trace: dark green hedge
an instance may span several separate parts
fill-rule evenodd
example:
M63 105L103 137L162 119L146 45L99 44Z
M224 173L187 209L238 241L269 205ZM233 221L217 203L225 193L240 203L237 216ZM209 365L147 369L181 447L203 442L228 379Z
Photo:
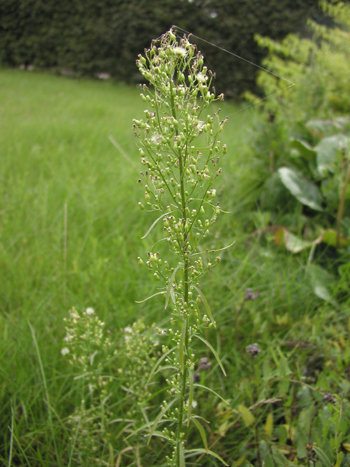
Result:
M136 56L150 45L151 40L167 30L174 24L237 54L255 63L260 63L264 53L256 46L253 36L257 33L280 39L290 32L303 29L307 16L320 15L315 0L270 0L266 3L261 0L124 0L0 0L0 63L7 66L32 65L36 67L66 69L81 74L110 73L114 78L137 83L140 79L135 64ZM217 72L216 89L236 96L246 89L254 89L255 74L257 69L248 64L199 41L198 45L205 54L211 68Z

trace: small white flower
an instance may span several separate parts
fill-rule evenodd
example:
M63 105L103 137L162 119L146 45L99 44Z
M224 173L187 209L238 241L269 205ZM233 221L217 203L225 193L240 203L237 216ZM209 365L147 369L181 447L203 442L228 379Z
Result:
M156 144L160 144L162 141L162 137L158 134L154 134L150 139L152 143Z
M86 314L89 315L94 315L95 313L93 308L87 308L86 310Z
M66 347L61 349L61 353L64 357L66 355L71 351Z
M202 73L198 73L196 76L197 80L202 83L205 83L207 81L208 77Z
M186 49L182 47L177 46L173 48L173 50L175 54L176 55L180 57L184 57L188 54L187 53Z
M200 120L198 120L197 127L199 131L202 130L202 129L205 124L205 122Z
M127 326L124 330L124 332L128 333L132 333L132 327L131 326Z

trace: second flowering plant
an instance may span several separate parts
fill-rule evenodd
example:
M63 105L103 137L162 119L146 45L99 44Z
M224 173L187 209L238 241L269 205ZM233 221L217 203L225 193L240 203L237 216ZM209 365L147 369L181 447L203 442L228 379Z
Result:
M171 374L167 379L168 397L163 403L154 423L149 426L149 440L153 435L165 438L172 445L172 453L167 459L168 465L182 467L188 458L207 453L226 463L218 455L208 449L206 435L199 416L193 413L194 398L196 387L201 386L194 379L194 374L199 358L196 354L196 345L202 342L210 349L224 373L224 369L218 355L210 343L202 336L203 328L217 326L205 297L199 286L199 281L203 274L220 261L214 250L203 252L201 242L209 233L222 209L216 199L215 181L223 173L219 163L226 152L226 145L221 143L218 138L228 119L219 117L220 109L213 115L204 112L212 103L223 99L223 95L216 97L212 85L213 73L205 67L203 57L186 35L179 40L172 28L139 57L137 65L141 73L150 86L143 85L142 99L151 107L145 111L145 119L133 120L135 134L138 139L141 162L144 167L139 182L144 192L144 201L139 203L140 209L159 214L145 236L155 227L161 225L164 235L153 247L145 259L138 258L139 263L149 270L160 284L160 290L156 295L163 294L165 298L165 308L170 310L169 329L158 329L159 334L171 335L173 344L170 348L164 345L162 355L154 365L150 378L163 367ZM187 431L191 423L198 429L204 444L203 448L190 449L187 443ZM165 241L168 245L169 257L157 251Z

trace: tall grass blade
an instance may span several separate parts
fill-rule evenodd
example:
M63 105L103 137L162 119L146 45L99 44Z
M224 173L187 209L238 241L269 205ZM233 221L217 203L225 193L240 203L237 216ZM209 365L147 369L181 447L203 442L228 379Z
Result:
M164 415L168 410L175 402L177 399L175 398L163 408L156 418L154 422L149 435L147 444L149 444L154 432L155 432L157 427L159 423L162 419Z
M201 448L199 448L197 449L186 450L185 453L185 457L192 457L199 454L207 454L212 456L217 459L221 462L226 466L228 466L228 465L219 455L212 451L208 449L208 453L205 449Z
M191 421L195 424L201 436L206 453L207 455L208 453L208 447L207 438L204 430L201 424L193 417L191 417Z
M166 296L165 309L167 308L169 301L169 299L173 290L173 285L175 277L177 271L182 265L182 263L179 263L172 273L171 278L170 276L169 282L167 288ZM174 302L175 303L174 297L172 295L172 299Z
M46 401L48 414L48 419L51 432L52 440L54 447L55 451L56 459L59 465L60 465L54 430L53 425L51 410L51 406L50 401L46 378L44 370L38 345L36 338L34 329L28 320L29 329L30 328L35 348L37 356L41 374L44 388L45 392Z
M174 348L170 349L164 354L160 357L154 365L151 371L148 379L146 384L149 384L158 367L161 363L169 354L175 350L175 346Z
M192 287L196 290L196 291L200 297L203 302L204 305L207 313L209 317L215 328L216 328L216 324L215 322L212 314L208 303L204 295L201 291L200 289L195 286Z
M152 224L146 233L140 238L142 239L146 238L148 235L152 230L156 224L157 224L159 220L168 215L173 211L169 212L167 212L158 217Z
M209 388L206 386L196 383L194 383L194 386L197 387L204 389L212 393L216 396L221 400L222 400L227 407L231 408L231 406L228 402L227 400L226 400L215 391L213 389Z

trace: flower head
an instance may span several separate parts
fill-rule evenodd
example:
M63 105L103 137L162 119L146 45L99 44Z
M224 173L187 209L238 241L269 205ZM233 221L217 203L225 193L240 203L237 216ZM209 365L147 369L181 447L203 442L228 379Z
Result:
M173 46L173 50L176 56L181 57L185 57L187 54L187 50L184 48L179 46L175 46L174 48Z
M200 72L200 73L197 74L196 77L199 82L204 83L208 80L208 76L207 76Z

